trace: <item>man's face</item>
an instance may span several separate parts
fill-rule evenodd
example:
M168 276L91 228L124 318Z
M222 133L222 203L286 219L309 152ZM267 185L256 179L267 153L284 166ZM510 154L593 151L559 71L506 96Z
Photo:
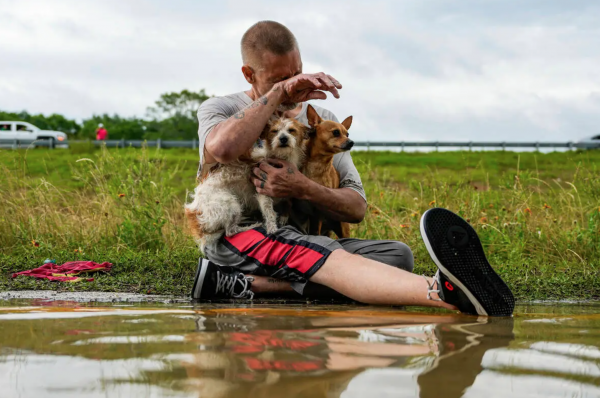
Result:
M253 76L254 79L252 84L254 88L261 96L266 94L277 83L288 79L302 73L302 61L298 50L294 50L284 55L276 55L266 51L262 56L260 69L254 71ZM295 103L282 103L279 110L284 111L293 109L298 105Z

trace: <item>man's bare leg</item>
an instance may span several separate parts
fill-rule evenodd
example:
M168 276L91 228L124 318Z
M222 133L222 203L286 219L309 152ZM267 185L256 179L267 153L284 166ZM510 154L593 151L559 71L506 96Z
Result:
M302 295L296 292L292 287L289 281L263 276L258 276L252 275L252 285L251 290L259 297L273 297L275 294L277 297L294 298L298 299L305 298L320 300L331 300L348 301L349 298L324 285L310 282L306 284Z
M369 304L394 305L413 305L445 308L453 310L457 308L442 301L435 301L427 298L428 285L434 281L431 277L426 280L421 276L406 271L338 249L332 252L321 268L312 276L311 281L328 287L354 300ZM252 291L256 293L279 293L294 292L289 282L267 277L254 277L252 284ZM431 293L432 299L438 299L437 293Z
M312 277L311 281L327 286L340 293L362 303L371 304L404 305L415 305L446 308L455 311L457 308L442 301L435 301L427 298L428 284L432 283L433 279L427 277L427 281L420 275L412 274L403 270L344 251L340 249L332 252L323 265ZM435 293L431 293L431 298L436 299L439 297Z
M433 279L427 277L427 281L421 276L356 255L348 253L340 249L332 252L321 268L311 277L312 281L329 287L340 293L357 301L369 304L394 305L408 305L438 307L454 310L458 308L441 301L433 301L439 297L435 293L431 293L432 300L428 299L428 284L432 283Z
M293 289L289 281L279 279L263 276L258 276L252 275L253 280L251 290L256 294L283 294L287 295L288 293L293 294L297 294Z

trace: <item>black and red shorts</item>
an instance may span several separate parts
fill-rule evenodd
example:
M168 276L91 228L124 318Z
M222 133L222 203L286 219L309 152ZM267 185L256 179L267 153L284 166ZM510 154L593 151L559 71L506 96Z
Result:
M299 293L303 292L304 286L310 277L319 270L333 250L342 248L339 242L327 237L305 235L292 226L286 226L271 234L267 234L263 227L256 228L228 237L223 237L216 247L206 247L205 252L208 259L218 264L232 266L247 274L270 276L276 278L292 282L292 287Z

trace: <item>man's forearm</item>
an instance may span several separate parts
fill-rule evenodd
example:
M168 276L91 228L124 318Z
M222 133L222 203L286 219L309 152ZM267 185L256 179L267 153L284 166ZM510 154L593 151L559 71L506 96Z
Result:
M310 182L299 199L303 199L309 201L329 218L334 220L352 223L358 223L363 220L366 210L366 202L357 192L349 188L339 188L335 189L327 188L309 180Z
M225 121L216 126L208 136L205 146L208 155L216 161L220 163L227 163L236 159L251 147L258 138L262 132L264 127L277 108L281 103L283 95L279 85L277 85L265 95L261 97Z

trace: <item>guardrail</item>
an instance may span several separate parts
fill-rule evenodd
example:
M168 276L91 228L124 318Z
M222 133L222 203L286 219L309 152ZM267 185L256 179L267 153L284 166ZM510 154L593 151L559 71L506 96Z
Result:
M422 147L439 149L441 147L468 148L471 150L474 148L498 148L504 150L508 148L538 149L542 148L588 149L600 148L600 143L574 142L506 142L502 141L492 142L478 142L472 141L458 142L431 141L419 142L410 141L378 142L361 141L355 143L355 147L378 148L384 147L395 148ZM185 141L167 140L125 140L83 141L69 141L57 142L45 139L39 140L0 139L0 146L10 146L14 149L35 146L41 146L53 148L57 145L61 145L79 143L86 143L98 146L106 145L108 147L124 148L127 147L140 147L144 146L162 148L187 148L198 149L198 140Z
M17 139L0 139L0 148L9 146L13 149L26 148L33 146L38 146L47 147L51 149L55 148L56 145L64 145L67 144L67 141L63 141L58 143L53 139L43 139L35 140L27 139L29 140Z

